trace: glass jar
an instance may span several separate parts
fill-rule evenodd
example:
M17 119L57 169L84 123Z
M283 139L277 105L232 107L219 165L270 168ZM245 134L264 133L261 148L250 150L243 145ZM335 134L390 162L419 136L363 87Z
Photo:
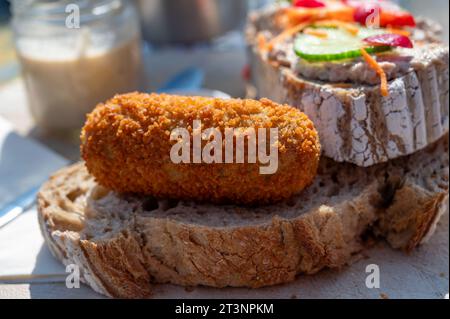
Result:
M80 130L87 114L98 104L117 94L140 89L142 74L139 22L137 13L132 2L125 0L52 0L12 0L13 26L17 54L20 61L31 113L38 127L52 131L67 131Z

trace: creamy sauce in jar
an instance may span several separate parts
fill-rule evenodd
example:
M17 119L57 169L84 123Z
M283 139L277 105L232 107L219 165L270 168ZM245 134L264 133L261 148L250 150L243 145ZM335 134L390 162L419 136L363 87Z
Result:
M28 3L13 1L13 25L17 55L21 63L23 77L27 91L30 110L38 127L51 132L73 133L80 129L84 123L87 114L99 103L103 102L116 94L139 90L142 83L142 70L140 40L140 29L137 12L131 2L124 0L98 0L100 1L77 2L80 11L79 20L79 28L72 28L67 25L67 1L33 1Z
M23 76L28 93L30 110L38 125L43 128L61 130L81 127L85 119L86 113L90 112L98 103L102 102L116 94L127 92L139 89L141 64L140 47L140 39L136 37L113 48L82 51L77 54L49 47L43 50L34 50L27 48L18 54L21 63Z

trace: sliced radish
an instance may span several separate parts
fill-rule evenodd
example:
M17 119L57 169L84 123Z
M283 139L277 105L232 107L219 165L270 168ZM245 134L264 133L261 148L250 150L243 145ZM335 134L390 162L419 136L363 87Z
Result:
M362 2L358 4L356 1L346 1L345 3L355 9L354 16L354 20L362 25L366 26L370 23L373 23L377 19L380 27L407 27L405 26L413 27L417 25L412 14L403 10L395 4L388 1L372 1ZM369 21L371 17L374 21Z
M396 47L409 48L413 48L413 44L409 37L403 35L395 34L378 34L380 35L376 35L365 38L363 41L370 45L375 46L387 46Z
M374 18L379 18L381 11L381 6L377 3L369 2L371 3L362 3L355 7L354 16L354 20L364 26L369 26L367 25L373 22L369 21L370 17Z
M314 8L325 7L325 3L321 1L317 0L294 0L293 4L295 7Z
M383 11L381 14L381 26L398 27L415 27L416 25L415 19L412 14L411 14L407 12L400 12L396 11L396 12Z

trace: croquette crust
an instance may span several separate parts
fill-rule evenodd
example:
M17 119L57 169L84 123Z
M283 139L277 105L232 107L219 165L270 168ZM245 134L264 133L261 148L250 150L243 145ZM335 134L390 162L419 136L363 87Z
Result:
M98 183L119 193L138 193L151 195L157 198L174 198L180 200L207 201L217 203L266 204L283 200L299 192L311 183L317 172L320 153L320 146L317 133L311 120L303 113L292 107L275 103L267 99L255 100L230 99L226 100L212 98L149 94L135 92L116 96L105 103L99 104L88 117L81 136L81 154L90 173L94 176ZM254 163L208 164L174 164L170 158L170 149L177 141L170 141L170 134L173 129L181 127L186 128L192 136L192 128L193 120L202 120L202 130L209 128L217 128L224 134L225 128L278 128L278 171L271 175L261 175L259 169L262 164Z

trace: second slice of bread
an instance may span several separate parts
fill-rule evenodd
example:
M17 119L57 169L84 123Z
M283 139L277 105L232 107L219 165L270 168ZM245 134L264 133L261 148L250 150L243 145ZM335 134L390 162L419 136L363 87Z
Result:
M435 23L418 18L418 25L411 37L423 43L423 47L416 44L416 48L408 53L415 57L408 72L388 81L389 97L382 97L379 85L365 85L358 83L335 83L317 80L299 74L293 46L293 39L279 45L278 51L281 55L273 52L269 54L260 48L260 35L266 36L271 39L281 32L276 22L283 20L283 10L276 6L271 5L251 14L247 26L246 35L251 73L251 81L258 97L265 97L279 103L286 103L302 110L314 123L319 133L323 154L339 162L349 162L363 167L367 167L416 152L435 142L449 132L449 53L448 46L436 40L439 34ZM324 74L330 72L322 65Z
M58 172L41 188L38 200L39 219L43 234L53 254L65 264L76 264L80 268L82 280L98 292L109 296L130 298L145 297L151 294L151 283L171 283L188 286L203 285L217 287L259 287L293 281L298 274L313 274L322 269L342 267L366 246L363 239L370 235L387 240L392 247L410 251L429 237L441 215L447 209L448 189L448 138L446 137L416 154L366 169L349 164L339 164L322 158L318 175L313 185L292 199L275 205L258 207L224 206L162 200L149 197L116 194L96 184L81 162Z

